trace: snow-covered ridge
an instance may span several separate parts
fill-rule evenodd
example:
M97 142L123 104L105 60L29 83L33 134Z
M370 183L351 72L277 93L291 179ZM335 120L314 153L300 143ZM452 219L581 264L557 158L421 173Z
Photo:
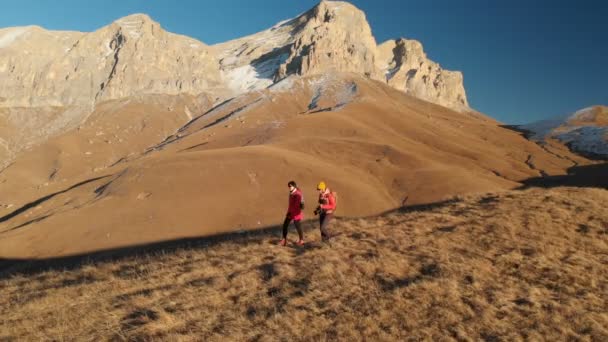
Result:
M568 145L574 150L589 154L608 157L608 127L602 127L585 126L581 127L575 128L563 133L559 133L555 135L556 138Z
M245 37L214 45L210 48L216 51L220 66L221 73L226 83L227 87L237 94L245 91L260 90L272 85L275 81L275 76L280 65L287 61L288 55L283 49L294 41L294 37L291 33L294 22L297 18L292 18L280 22L268 29Z
M575 112L572 116L576 116L586 114L592 111L595 107L588 107L581 109Z

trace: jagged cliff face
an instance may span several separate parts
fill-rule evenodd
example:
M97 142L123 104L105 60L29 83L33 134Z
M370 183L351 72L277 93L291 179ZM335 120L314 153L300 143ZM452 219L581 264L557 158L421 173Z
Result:
M468 107L460 73L442 70L439 65L427 59L419 42L404 40L390 41L378 46L363 12L346 2L334 1L322 1L319 5L296 18L280 23L265 31L246 37L210 47L194 39L169 33L144 14L128 16L92 33L46 31L37 27L13 28L0 30L0 107L30 107L87 105L142 94L189 94L212 93L220 100L248 91L264 88L292 74L308 75L333 71L358 73L374 79L383 81L396 88L429 101L461 110Z
M220 57L220 67L229 87L236 92L263 88L292 74L301 75L309 75L334 71L357 73L387 83L393 87L428 101L461 111L469 109L461 73L442 69L438 64L428 59L420 42L402 39L388 41L378 46L374 38L364 13L349 3L337 1L323 1L317 6L297 18L280 23L269 29L247 37L216 45L212 47Z
M71 46L77 42L84 34L79 32L55 31L48 31L36 26L0 29L0 80L0 107L27 107L39 105L40 87L49 88L49 83L39 84L42 77L52 81L55 77L55 70L46 70L47 65L52 61L62 59L67 53ZM46 104L52 106L61 104L60 94L53 94L54 100ZM50 93L54 89L50 88L45 90Z
M298 30L297 37L290 49L288 58L278 71L277 77L282 78L289 74L294 73L302 75L320 73L333 70L359 73L370 77L377 76L374 66L376 43L364 14L353 6L343 2L322 2L321 4L302 16L296 26Z
M330 71L353 72L378 79L378 74L374 66L376 44L363 12L344 2L321 2L319 5L296 18L281 22L269 29L249 36L213 46L219 57L220 65L226 84L233 92L261 89L281 80L290 75L312 75Z
M425 100L458 110L464 110L469 108L463 83L463 76L461 72L444 70L440 65L428 59L420 42L413 40L399 39L385 42L378 47L378 68L382 71L387 83L395 88Z
M0 169L9 163L17 152L82 124L95 110L96 105L107 101L153 94L172 95L186 94L194 95L216 93L221 96L223 91L214 89L221 85L220 73L214 56L210 54L208 46L196 40L166 32L147 16L138 14L123 18L92 33L47 31L37 27L11 28L0 31L0 123L0 129L4 128L0 141ZM172 99L166 106L172 106Z
M17 35L18 29L11 29L6 33L15 37L12 42L6 42L0 53L0 77L7 81L0 83L1 107L33 107L83 105L140 94L151 94L158 93L174 95L185 93L197 94L219 84L219 74L213 56L209 55L208 49L203 43L187 37L175 35L162 30L159 24L144 15L133 15L119 20L97 31L88 34L68 32L50 32L35 28L26 28L24 33Z

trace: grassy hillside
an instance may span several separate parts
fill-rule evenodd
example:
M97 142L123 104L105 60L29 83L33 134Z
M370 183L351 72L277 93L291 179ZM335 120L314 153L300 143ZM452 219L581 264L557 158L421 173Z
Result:
M330 246L321 243L316 228L310 226L306 232L308 243L305 247L277 247L278 231L235 235L213 240L203 239L187 247L129 256L109 261L90 262L64 269L47 269L11 274L4 272L0 281L0 340L248 340L252 341L345 340L395 340L422 339L445 340L555 340L574 339L602 341L608 339L608 275L605 270L608 259L608 191L600 189L557 188L502 192L478 196L459 197L436 205L398 210L375 217L336 220L331 228L337 235Z

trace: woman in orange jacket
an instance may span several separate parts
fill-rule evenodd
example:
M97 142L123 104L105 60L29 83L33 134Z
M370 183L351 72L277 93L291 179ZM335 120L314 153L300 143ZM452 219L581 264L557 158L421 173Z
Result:
M336 208L336 199L334 194L326 185L323 181L318 184L317 189L319 193L319 205L315 211L315 215L319 213L319 219L321 235L323 241L329 241L330 235L327 229L329 223L333 217L334 212Z

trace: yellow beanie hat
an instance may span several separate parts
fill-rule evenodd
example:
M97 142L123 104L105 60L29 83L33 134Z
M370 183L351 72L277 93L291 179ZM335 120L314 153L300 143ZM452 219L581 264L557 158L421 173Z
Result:
M326 185L325 182L322 181L318 184L317 189L320 190L324 191L326 189Z

